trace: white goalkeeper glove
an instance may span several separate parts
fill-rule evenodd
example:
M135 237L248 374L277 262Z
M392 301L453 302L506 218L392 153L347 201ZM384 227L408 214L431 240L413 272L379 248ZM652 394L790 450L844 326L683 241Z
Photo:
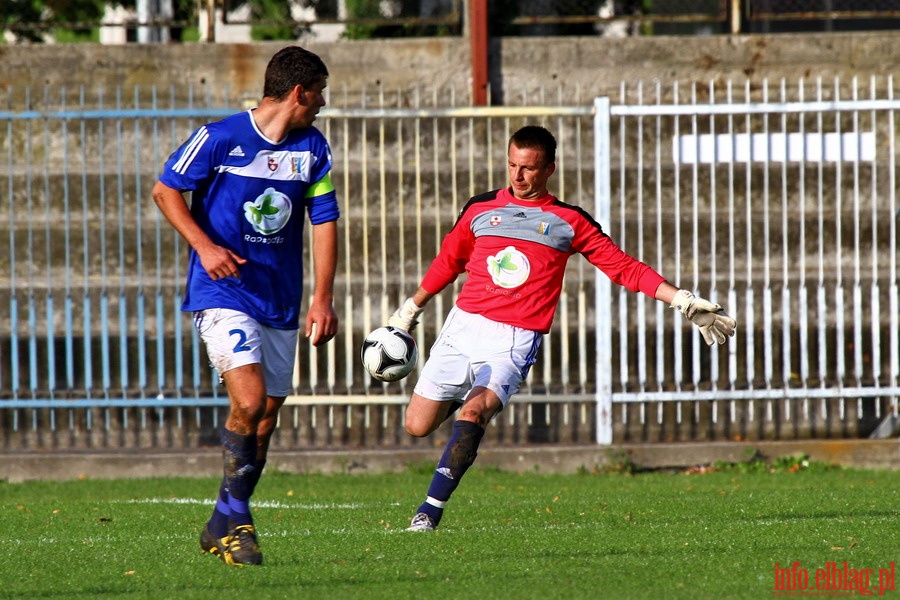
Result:
M736 321L724 312L721 306L699 297L689 291L681 289L676 294L670 305L673 309L677 310L686 318L698 327L707 345L711 346L715 343L722 344L726 341L726 337L732 337L735 332Z
M389 317L387 325L401 329L408 332L412 330L418 323L417 318L423 309L416 305L411 297L406 299L401 307L399 308Z

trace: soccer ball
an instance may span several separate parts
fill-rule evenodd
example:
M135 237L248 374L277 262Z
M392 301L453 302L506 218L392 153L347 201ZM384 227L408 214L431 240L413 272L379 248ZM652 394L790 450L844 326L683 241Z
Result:
M418 353L416 344L412 336L407 332L396 327L384 326L376 329L367 335L363 342L361 350L361 360L368 373L374 378L381 381L390 382L399 380L407 376L414 368L418 359Z

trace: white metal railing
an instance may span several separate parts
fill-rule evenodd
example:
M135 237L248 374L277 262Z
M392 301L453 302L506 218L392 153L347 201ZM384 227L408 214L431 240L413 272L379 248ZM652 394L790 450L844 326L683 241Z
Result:
M120 90L112 103L103 98L61 97L57 107L44 95L40 107L0 113L4 139L8 257L0 267L0 344L0 409L18 431L26 421L39 428L48 414L54 428L63 416L93 408L116 411L223 406L227 404L187 316L180 312L186 247L147 198L165 157L200 123L233 113L235 108L202 106L160 108L155 89L144 107L139 96L125 100ZM363 335L380 323L413 290L461 206L470 196L505 184L505 145L512 131L525 122L544 122L560 137L560 188L574 203L584 203L591 162L580 152L589 133L590 107L396 108L394 100L366 109L328 108L317 122L331 141L336 159L333 176L340 191L342 240L336 305L342 320L339 337L320 350L301 343L290 405L354 405L362 400L383 405L403 404L411 382L373 386L357 360ZM455 288L437 298L416 334L422 347L429 345L452 301ZM528 392L544 402L576 398L592 403L591 390L579 389L550 397L539 380ZM588 366L583 356L579 385L590 386Z
M757 401L770 421L776 408L790 420L792 407L808 417L817 409L825 419L835 409L844 420L847 401L857 403L855 414L863 413L863 398L890 398L889 410L897 412L900 341L897 260L896 138L895 111L900 108L889 79L885 98L858 99L856 81L849 101L819 81L810 86L815 97L804 101L807 90L801 81L792 100L783 81L770 102L766 86L761 101L734 101L737 91L750 98L750 88L690 89L690 99L681 104L677 87L666 103L614 105L606 97L595 100L596 213L604 224L638 220L633 235L618 237L627 251L655 265L676 283L723 304L738 320L737 337L720 348L705 348L697 334L657 304L628 298L598 277L597 294L598 443L609 444L613 438L615 404L627 420L629 403L641 405L640 419L653 419L642 411L648 402L673 402L680 403L702 400L727 402L729 420L737 420L736 401L743 400L752 420ZM883 403L872 404L876 419L883 417ZM636 328L634 352L628 329ZM867 93L876 94L874 80Z
M555 324L516 404L527 406L524 416L509 410L503 419L531 419L533 406L558 406L563 422L596 406L591 427L598 442L640 438L639 427L722 422L740 423L743 436L751 423L852 421L898 408L898 328L895 102L890 81L887 90L847 99L820 84L788 94L783 83L773 99L726 88L692 89L684 102L676 85L645 103L642 88L579 106L424 107L407 99L383 99L378 106L326 109L317 122L332 143L341 207L341 258L336 288L341 330L335 341L318 350L300 342L291 408L373 405L402 408L413 381L372 385L358 362L358 344L414 289L464 202L474 194L506 185L506 143L513 130L525 123L544 123L559 139L558 170L550 185L562 200L588 208L617 243L679 285L722 303L738 320L738 336L723 347L707 349L695 331L658 302L617 288L580 257L571 260ZM200 123L232 113L236 108L191 105L161 108L155 89L148 100L118 92L113 100L75 95L0 114L7 252L0 256L0 420L14 429L78 424L73 412L101 409L104 422L133 409L152 422L166 411L227 405L188 318L179 311L186 248L147 197L165 157ZM432 302L415 334L421 349L429 347L456 293L455 285Z

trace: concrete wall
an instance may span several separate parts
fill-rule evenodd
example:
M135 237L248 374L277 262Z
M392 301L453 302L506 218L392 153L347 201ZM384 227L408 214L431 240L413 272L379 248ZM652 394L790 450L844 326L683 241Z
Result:
M83 85L90 89L101 87L109 89L156 86L161 89L208 86L217 103L226 95L241 100L256 100L261 96L264 70L269 58L286 43L266 43L248 44L184 44L107 46L88 44L17 46L0 46L0 99L3 105L21 105L22 97L15 91L28 87L35 89L51 88L51 95L57 95L63 86L73 92ZM384 87L389 90L406 89L420 85L437 88L460 84L462 89L468 89L469 53L459 39L423 39L410 41L347 42L308 44L308 48L321 56L328 66L333 94L346 87L352 89ZM13 88L11 101L5 99L9 85ZM33 101L40 102L40 94L33 94Z
M574 447L558 446L523 446L503 448L487 442L479 450L478 467L482 469L494 468L507 472L530 472L572 474L603 471L625 463L642 470L680 470L725 463L745 463L752 459L771 463L778 458L807 456L812 461L849 468L900 470L898 446L894 440L845 440L840 441L766 442L754 443L728 442L717 443L641 444L624 444L611 447L588 445ZM16 454L0 463L0 482L19 483L23 481L163 477L206 477L221 470L221 450L201 450L194 452L90 452L39 454ZM337 451L274 451L269 454L268 467L282 473L365 474L394 473L409 471L411 465L431 464L435 458L435 449L379 450L351 448Z
M536 103L541 88L555 90L561 85L572 92L562 96L562 103L582 102L596 95L618 96L621 83L643 82L649 94L654 82L708 85L709 81L743 83L749 80L756 91L761 83L821 78L830 83L835 77L848 84L854 76L866 81L874 75L881 80L897 72L900 61L900 31L834 34L790 34L749 36L661 37L612 39L596 37L538 38L494 38L490 44L493 103ZM283 42L244 44L183 44L104 46L87 44L0 46L0 101L5 106L18 105L22 99L14 93L6 99L8 86L16 90L49 86L54 94L62 87L74 90L80 86L108 88L157 85L161 88L209 85L212 93L243 99L258 99L265 63ZM330 66L332 91L384 88L389 91L423 90L439 94L438 102L447 102L446 90L455 90L458 105L467 103L471 85L469 44L464 38L425 38L404 40L344 41L307 44ZM549 94L547 102L560 103L555 94Z
M784 79L789 83L820 78L829 83L838 78L848 84L854 76L867 81L872 75L881 78L900 71L900 32L880 33L681 37L658 37L615 39L593 38L559 38L537 41L533 38L513 38L494 40L492 48L500 54L502 67L492 73L492 85L501 83L507 97L520 89L533 89L562 82L567 86L579 85L589 96L607 95L617 99L621 82L632 84L643 81L646 98L652 98L654 83L698 84L701 95L710 81L722 84L729 80L742 86L749 80L752 91L758 91L764 79L774 84Z

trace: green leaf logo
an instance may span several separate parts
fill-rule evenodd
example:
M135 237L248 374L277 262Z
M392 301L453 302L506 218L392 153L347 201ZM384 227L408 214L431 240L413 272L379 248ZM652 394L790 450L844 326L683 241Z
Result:
M268 188L252 202L244 202L244 213L247 220L253 227L256 232L265 235L270 235L276 233L282 229L290 218L292 207L290 200L286 195L272 188Z
M509 289L517 287L526 281L530 273L530 264L526 256L513 246L508 246L496 255L487 257L488 272L496 285Z

